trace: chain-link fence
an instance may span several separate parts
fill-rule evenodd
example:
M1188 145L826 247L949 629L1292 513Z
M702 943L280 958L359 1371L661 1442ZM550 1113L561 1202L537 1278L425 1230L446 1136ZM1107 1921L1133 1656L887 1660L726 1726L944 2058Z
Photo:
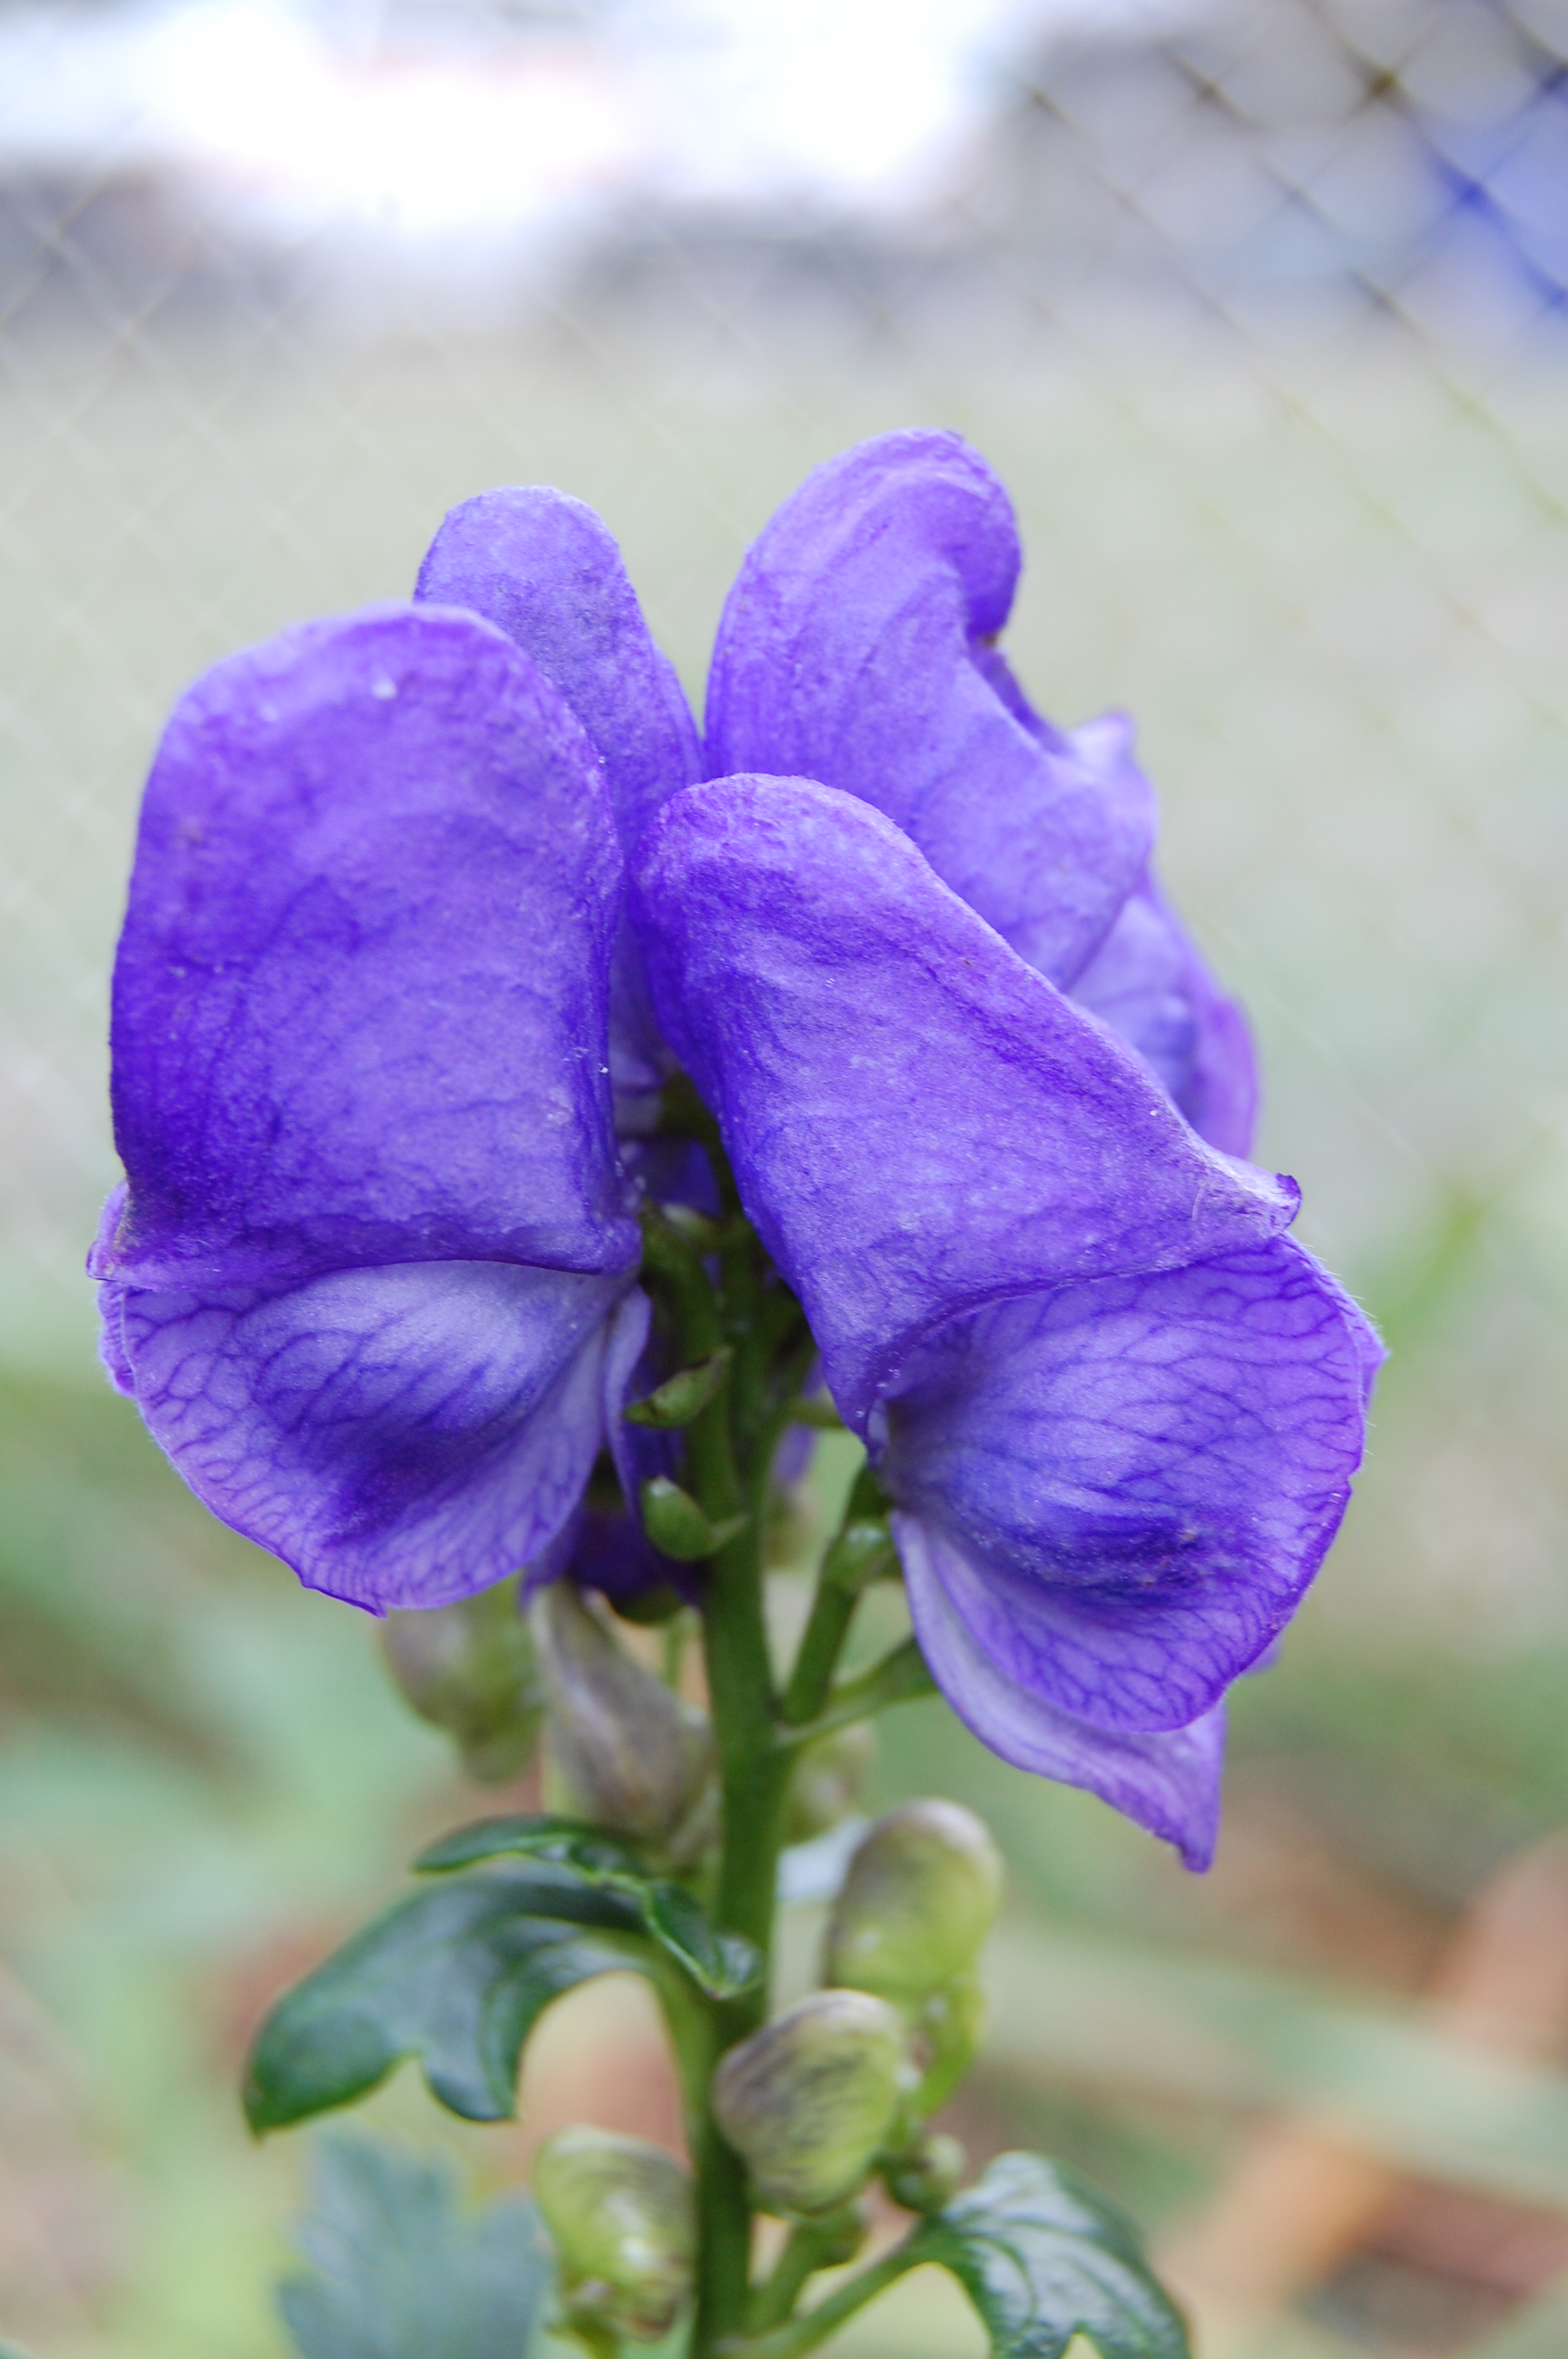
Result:
M1562 1422L1568 1394L1568 1110L1563 1087L1568 858L1568 7L1553 0L1195 0L1189 7L994 11L951 120L881 180L744 152L757 94L743 9L695 32L678 11L488 11L452 5L286 22L362 110L324 138L339 178L180 143L112 97L164 19L94 9L0 9L0 788L5 817L4 1039L6 1351L16 1369L91 1378L92 1318L80 1260L114 1169L104 1106L104 995L138 791L160 719L181 683L219 655L301 615L403 593L444 509L493 482L549 480L591 501L621 538L653 623L697 699L718 605L745 542L809 464L862 435L907 422L957 426L994 462L1017 496L1030 564L1010 647L1033 695L1060 720L1125 705L1162 796L1166 873L1260 1033L1270 1094L1261 1158L1302 1178L1304 1234L1369 1301L1393 1343L1363 1490L1300 1644L1336 1656L1342 1725L1286 1701L1292 1799L1440 1912L1568 1802L1568 1746L1553 1784L1506 1764L1560 1740L1554 1679L1568 1651ZM514 146L556 159L470 223L395 210L397 147L470 83L516 109ZM1417 1647L1409 1711L1454 1714L1444 1809L1431 1808L1429 1756L1379 1758L1379 1810L1368 1812L1361 1694ZM382 142L365 199L343 178L374 106ZM881 30L885 70L926 21ZM59 96L86 57L95 100ZM653 135L678 116L676 161Z

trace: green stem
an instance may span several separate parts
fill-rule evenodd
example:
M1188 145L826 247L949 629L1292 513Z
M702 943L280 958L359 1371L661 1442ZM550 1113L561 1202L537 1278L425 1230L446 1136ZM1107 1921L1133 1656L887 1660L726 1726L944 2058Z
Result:
M791 1728L815 1721L827 1701L831 1680L863 1590L892 1564L895 1551L885 1523L860 1516L853 1492L838 1529L825 1556L813 1604L782 1707L782 1718Z
M748 2316L748 2332L754 2335L788 2319L806 2282L819 2269L851 2256L864 2234L863 2227L855 2221L848 2251L843 2238L846 2221L854 2217L848 2206L826 2221L803 2221L794 2227L769 2277L753 2294Z
M914 1637L905 1639L869 1670L831 1689L825 1709L806 1723L781 1732L775 1741L777 1749L790 1756L838 1729L873 1715L895 1703L935 1693L935 1684Z
M719 1771L722 1835L713 1908L719 1927L746 1936L767 1960L771 1952L777 1861L788 1767L771 1742L775 1708L762 1601L761 1516L753 1514L708 1564L703 1633L710 1710ZM697 2190L699 2258L692 2359L706 2359L719 2340L742 2326L749 2294L752 2208L744 2167L716 2129L707 2098L717 2058L766 2018L766 1973L744 1997L707 2008L704 2043L689 2042L683 2059ZM688 1486L715 1526L747 1513L755 1485L736 1448L752 1419L754 1397L749 1330L756 1293L755 1243L749 1233L728 1243L721 1257L723 1293L717 1297L699 1257L671 1253L665 1266L687 1359L698 1361L732 1337L738 1349L733 1380L686 1430Z
M714 2123L708 2093L718 2059L765 2021L780 1849L793 1749L775 1741L778 1715L764 1616L762 1549L773 1455L794 1417L815 1350L792 1296L764 1286L762 1256L717 1145L706 1137L729 1216L721 1230L702 1233L654 1207L645 1213L646 1265L662 1281L678 1324L683 1366L705 1363L725 1344L732 1351L729 1380L686 1429L687 1484L714 1527L743 1521L708 1563L702 1636L721 1799L721 1838L712 1905L717 1926L749 1939L764 1959L764 1974L744 1996L672 2014L671 2026L685 2095L699 2212L697 2308L689 2359L711 2359L747 2325L753 2209L744 2167ZM862 1477L825 1561L816 1603L786 1701L787 1715L815 1728L842 1723L847 1689L830 1693L830 1682L860 1589L885 1551L885 1527L874 1526L876 1490ZM759 2322L770 2329L786 2314L826 2247L802 2231L758 2301ZM703 1136L691 1108L677 1113Z
M736 2336L719 2345L716 2359L802 2359L914 2265L908 2254L901 2246L868 2268L811 2310L757 2336Z

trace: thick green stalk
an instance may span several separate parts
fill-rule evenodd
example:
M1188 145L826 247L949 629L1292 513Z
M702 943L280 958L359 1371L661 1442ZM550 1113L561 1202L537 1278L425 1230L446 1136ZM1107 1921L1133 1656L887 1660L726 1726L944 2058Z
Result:
M739 1384L723 1388L687 1430L689 1485L712 1524L746 1515L745 1525L708 1564L703 1632L710 1710L719 1767L722 1815L720 1856L713 1906L719 1927L743 1934L768 1960L772 1947L776 1868L788 1766L773 1747L774 1699L763 1610L760 1489L737 1453L737 1396L745 1381L745 1333L737 1332ZM698 2205L699 2262L693 2359L705 2359L719 2340L742 2327L749 2289L752 2210L743 2164L719 2135L708 2109L706 2086L719 2054L765 2019L766 1975L744 1998L708 2008L708 2052L681 2060L698 2087L688 2087ZM725 1254L725 1299L716 1299L699 1264L687 1265L676 1282L684 1352L690 1361L708 1356L742 1318L756 1283L749 1255Z
M649 1262L663 1279L678 1321L683 1365L701 1364L728 1345L727 1379L687 1429L687 1484L714 1527L744 1521L707 1566L703 1641L721 1797L720 1852L712 1905L718 1926L748 1938L767 1962L772 1955L778 1856L794 1751L778 1743L779 1698L774 1691L764 1614L762 1549L772 1460L794 1413L814 1350L792 1296L765 1285L758 1241L742 1218L721 1155L714 1157L730 1220L700 1240L655 1211L647 1215ZM752 2211L744 2166L716 2129L708 2098L712 2071L721 2055L766 2020L766 1971L741 1999L707 2005L698 2022L675 2027L697 2189L698 2264L691 2359L705 2359L744 2331L748 2310ZM788 1717L806 1721L820 1715L858 1595L872 1566L854 1502L824 1567L807 1644L790 1687ZM763 2310L772 2321L795 2296L787 2269ZM719 1276L717 1291L709 1276L716 1249Z

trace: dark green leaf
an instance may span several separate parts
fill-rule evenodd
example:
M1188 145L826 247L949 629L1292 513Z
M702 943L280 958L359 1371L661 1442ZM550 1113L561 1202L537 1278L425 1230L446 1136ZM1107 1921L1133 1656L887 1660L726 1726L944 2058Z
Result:
M445 1873L505 1855L520 1856L570 1871L591 1888L618 1897L635 1910L638 1922L708 1995L726 1999L753 1986L762 1968L759 1952L742 1937L716 1930L700 1905L679 1882L652 1874L631 1848L580 1822L558 1817L526 1815L486 1819L441 1839L415 1861L418 1873Z
M1012 2153L997 2158L975 2186L918 2226L903 2249L911 2262L936 2262L959 2277L991 2338L992 2359L1061 2359L1076 2333L1086 2335L1104 2359L1189 2359L1189 2344L1181 2317L1148 2269L1136 2232L1119 2213L1060 2167L1033 2154Z
M310 2213L298 2238L311 2271L279 2287L278 2306L303 2359L523 2359L551 2290L552 2265L534 2206L523 2196L505 2197L478 2215L459 2212L449 2166L362 2136L323 2139L316 2155Z
M564 1991L594 1975L630 1967L647 1972L651 1962L635 1910L614 1893L535 1869L501 1869L420 1892L385 1912L286 1995L265 2022L252 2051L245 2084L246 2116L258 2133L350 2102L374 2087L404 2056L417 2055L433 2095L465 2119L495 2120L512 2116L520 2049L542 2009Z

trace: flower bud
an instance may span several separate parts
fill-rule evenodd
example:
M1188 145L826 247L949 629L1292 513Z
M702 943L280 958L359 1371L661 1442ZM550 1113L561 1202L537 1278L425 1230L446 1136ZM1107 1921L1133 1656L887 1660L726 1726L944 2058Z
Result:
M539 2150L533 2171L533 2190L557 2252L562 2301L568 2323L598 2329L606 2336L656 2343L670 2332L691 2288L696 2240L695 2207L690 2172L665 2150L641 2139L581 2125L557 2132Z
M712 2083L712 2111L726 2138L746 2160L763 2206L784 2214L810 2215L840 2204L862 2184L897 2115L912 2078L903 2024L896 2010L865 1993L839 1990L813 1993L722 2057Z
M877 1821L857 1849L828 1922L825 1978L832 1984L867 1990L905 2006L968 1972L990 1930L1000 1898L1002 1865L988 1829L971 1811L951 1801L931 1799L908 1802Z
M883 2171L884 2183L892 2201L907 2211L924 2213L940 2210L959 2188L968 2163L966 2150L958 2139L943 2133L930 2133L904 2153L892 2159Z
M697 1499L667 1476L654 1475L641 1484L639 1496L643 1528L654 1546L665 1555L683 1563L701 1562L715 1554L744 1527L748 1517L741 1514L713 1524Z
M533 1639L519 1609L514 1579L455 1603L427 1610L389 1610L381 1627L383 1651L396 1684L415 1712L456 1738L467 1773L479 1782L500 1782L519 1774L532 1754L543 1716L545 1686Z
M552 1763L578 1815L610 1832L628 1836L676 1861L695 1856L709 1834L716 1799L712 1735L708 1720L619 1647L605 1622L570 1582L559 1581L542 1592L534 1605L535 1627L549 1680L548 1735Z

